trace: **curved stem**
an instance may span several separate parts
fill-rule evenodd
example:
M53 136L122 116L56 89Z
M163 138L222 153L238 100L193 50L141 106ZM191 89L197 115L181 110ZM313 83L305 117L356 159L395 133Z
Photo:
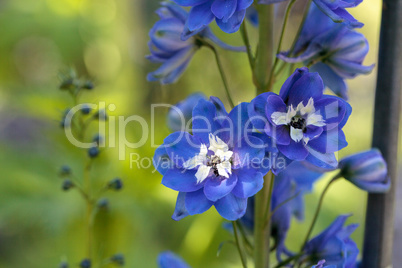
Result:
M247 268L247 262L246 257L241 247L238 235L238 233L236 221L232 221L233 228L236 244L241 260L243 267L243 268Z
M286 11L283 22L282 27L281 33L275 56L275 61L270 73L267 85L267 87L269 90L272 86L275 69L279 61L279 58L276 56L280 53L284 35L286 28L288 20L290 13L290 11L296 0L291 0L287 6Z
M209 48L214 54L219 71L224 87L227 98L232 109L233 108L236 107L235 106L230 93L228 84L226 76L224 72L222 64L218 53L215 47L211 44L204 40L201 40L202 44L203 45Z
M91 165L91 161L89 161L87 165L84 168L84 173L83 177L85 188L84 186L87 197L89 198L85 199L86 203L86 208L87 206L86 213L87 235L87 257L92 260L92 230L93 222L92 217L93 203L91 200L91 186L90 173L89 175Z
M341 178L341 176L339 172L335 177L334 176L328 184L327 184L322 193L319 200L318 205L315 212L312 222L304 240L304 241L300 250L300 252L302 252L309 239L314 227L318 217L320 210L322 206L325 195L329 188L337 179Z
M246 22L244 21L241 25L240 29L242 38L244 43L245 44L249 62L252 71L254 68L255 61L251 46L248 35L247 27L246 26Z

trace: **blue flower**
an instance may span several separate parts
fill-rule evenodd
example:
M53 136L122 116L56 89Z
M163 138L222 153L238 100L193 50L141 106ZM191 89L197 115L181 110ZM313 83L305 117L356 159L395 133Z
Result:
M189 268L191 267L178 256L172 252L168 251L166 251L161 253L160 253L158 257L158 267L161 268Z
M207 100L206 96L202 93L194 93L187 97L185 100L181 101L174 106L170 108L167 117L167 125L171 131L182 131L186 130L187 123L192 119L192 111L200 99Z
M387 169L387 165L385 161L382 156L380 151L376 149L371 149L371 150L352 155L342 159L339 163L339 168L341 169L341 173L343 177L358 187L362 189L371 193L384 193L388 191L391 185L390 179L388 175Z
M343 226L346 220L350 215L341 215L325 230L320 234L308 242L304 248L305 255L303 258L311 264L317 263L320 260L325 259L327 265L334 265L338 268L354 268L356 264L356 259L358 255L359 251L356 244L350 238L350 236L359 225L354 224L344 227Z
M299 68L284 82L279 95L270 92L261 94L252 101L249 107L249 115L254 127L257 131L262 132L271 137L279 152L290 161L300 161L305 160L320 168L327 169L333 169L337 167L337 161L333 153L347 146L344 134L342 130L351 112L351 106L343 100L335 96L323 95L324 86L321 77L316 73L310 73L307 68Z
M347 86L344 79L348 79L353 78L360 74L367 74L371 72L375 65L367 66L362 65L364 59L368 52L369 48L368 42L362 34L352 30L343 25L336 24L318 9L316 5L312 4L305 24L299 39L296 44L294 54L299 56L293 57L286 52L279 53L278 57L283 60L290 63L303 62L307 65L311 65L310 71L319 73L323 80L325 85L340 97L347 99Z
M179 220L188 215L200 214L206 211L213 205L221 216L229 220L236 220L245 214L247 203L247 198L256 194L263 186L263 171L260 167L264 156L263 142L259 139L247 134L252 132L252 126L248 121L247 107L249 103L242 103L237 106L228 114L223 107L217 108L218 102L213 102L200 99L193 111L192 130L193 136L186 132L176 132L165 138L164 143L155 151L154 164L158 171L163 175L162 184L179 192L176 209L172 219Z
M227 33L234 33L238 30L245 17L246 10L253 2L253 0L173 0L178 4L182 6L190 6L192 7L185 25L184 37L193 35L211 23L214 19L221 30Z
M185 22L188 17L188 12L175 4L167 3L162 3L163 6L157 10L160 20L154 25L149 34L151 40L148 44L151 54L147 57L151 62L163 64L157 70L148 74L147 79L150 81L158 81L164 84L174 83L185 70L196 51L200 48L201 43L196 38L208 39L225 49L237 51L244 51L244 47L233 47L225 44L216 37L208 27L197 30L197 37L193 37L186 40L180 39L185 28Z
M342 23L350 27L357 28L361 28L364 24L356 20L351 14L347 12L345 8L349 8L354 7L360 4L363 0L314 0L314 2L320 9L324 13L336 23Z

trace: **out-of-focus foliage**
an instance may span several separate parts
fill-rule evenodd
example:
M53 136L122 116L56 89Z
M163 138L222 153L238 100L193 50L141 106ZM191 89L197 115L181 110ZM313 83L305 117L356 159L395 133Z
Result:
M156 107L153 119L151 113L151 103L176 103L191 92L202 91L207 95L225 97L210 50L203 49L195 56L188 70L177 84L161 87L158 83L146 83L146 73L154 69L145 59L147 52L148 31L157 18L153 12L158 6L158 1L134 0L4 0L0 2L0 178L0 268L16 267L45 268L55 267L64 259L75 265L84 257L84 203L75 191L63 192L57 175L60 165L69 164L79 178L85 156L68 142L59 124L64 108L72 105L64 93L58 90L57 72L68 66L74 66L79 73L95 79L98 88L85 95L88 102L115 104L116 109L108 114L116 118L117 134L123 134L124 125L117 116L139 115L147 121L150 136L152 118L156 127L153 138L149 137L144 145L136 150L128 148L119 162L119 148L109 148L95 163L97 173L93 174L92 182L100 184L117 176L122 177L125 187L120 193L109 192L110 209L97 215L96 235L97 255L106 258L118 252L125 254L127 267L156 267L156 259L160 251L169 249L182 255L192 267L239 267L235 249L231 244L225 244L218 259L216 253L221 241L230 239L230 234L222 229L222 218L213 210L201 215L175 222L170 218L174 209L176 194L160 185L161 176L153 170L150 160L156 147L169 132L165 122L167 109ZM341 152L340 156L368 148L370 144L375 78L375 74L362 76L350 82L350 99L354 112L345 128L350 146ZM332 187L314 233L320 232L339 214L352 212L351 222L364 223L365 194L346 182L340 182ZM235 101L250 101L254 95L245 55L221 51ZM366 64L376 63L380 1L364 1L353 15L367 25L362 31L368 39L371 47ZM287 247L296 251L301 242L300 231L306 232L308 224L294 222ZM139 123L131 122L124 128L127 139L132 142L138 141L143 134ZM306 220L310 221L319 193L325 182L318 183L315 194L307 195ZM242 45L239 34L222 34L215 25L211 26L221 39L235 45ZM150 168L138 168L136 161L130 165L130 153L133 160L145 157L142 164ZM363 228L352 235L361 248ZM294 13L291 25L297 27L300 14ZM251 39L256 36L250 25ZM288 42L293 37L289 33Z

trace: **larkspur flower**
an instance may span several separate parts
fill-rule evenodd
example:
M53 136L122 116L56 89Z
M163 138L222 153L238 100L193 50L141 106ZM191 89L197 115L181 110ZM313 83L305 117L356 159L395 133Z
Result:
M162 184L179 192L173 219L179 220L188 215L201 214L214 205L220 215L229 220L235 220L243 216L246 210L247 198L253 196L263 187L263 171L260 167L264 154L263 142L259 139L247 134L252 131L252 125L248 124L247 103L242 103L236 106L228 115L223 107L217 108L218 102L216 97L215 101L200 100L193 110L192 135L186 132L176 132L165 138L164 143L155 151L154 164L158 171L163 175Z
M207 26L196 32L197 36L191 37L185 40L180 39L185 27L185 22L188 17L188 12L175 4L169 3L162 3L162 7L155 12L159 15L160 19L153 27L150 31L149 35L151 40L148 44L151 54L147 58L152 62L162 64L157 70L148 74L147 79L150 81L158 81L164 84L174 83L180 76L184 72L196 51L200 48L201 42L197 39L207 39L211 41L225 49L236 51L245 51L244 47L233 47L224 43L217 38Z
M324 259L328 265L333 265L337 268L355 268L356 264L356 259L358 255L359 251L356 244L350 238L350 236L358 226L357 224L352 224L348 226L344 227L343 226L346 220L350 215L341 215L325 230L323 232L312 239L305 245L304 250L305 255L303 257L304 261L313 264Z
M366 66L362 65L364 59L368 52L369 48L368 41L362 34L350 29L346 26L335 23L318 9L316 5L312 4L306 21L301 33L300 37L297 41L293 55L299 55L294 57L285 52L280 53L278 57L286 62L293 63L302 62L307 65L311 65L310 71L318 72L322 78L326 86L339 96L345 99L348 99L347 90L347 86L344 80L353 78L360 74L367 74L371 72L375 65Z
M190 36L196 33L201 29L210 24L214 19L221 30L227 33L233 33L237 31L244 19L247 8L251 6L254 0L182 0L172 0L182 6L190 6L191 8L189 15L186 21L184 34L183 37Z
M345 8L355 7L360 4L363 0L313 0L315 4L319 7L320 10L324 13L336 23L342 23L350 27L357 28L361 28L364 24L356 20L351 14L347 12Z
M387 165L381 154L381 152L377 149L371 149L371 150L359 153L343 158L339 163L339 168L341 169L341 173L344 178L360 188L371 193L383 193L388 191L391 185L390 177L388 175L387 169Z
M188 124L192 117L192 111L193 109L200 99L207 99L203 93L194 93L189 95L185 100L181 101L170 108L167 117L167 125L171 131L185 131Z
M157 262L158 262L158 267L161 268L190 268L190 266L183 260L177 255L172 252L168 251L166 251L159 254Z
M325 169L333 169L337 167L337 161L333 153L347 146L345 136L342 130L351 112L351 106L346 102L340 98L333 96L323 95L324 86L321 78L317 73L310 73L306 67L297 69L286 81L281 88L279 95L271 92L261 94L252 101L249 107L249 115L257 131L263 132L272 138L279 152L291 161L300 161L305 160L318 167Z

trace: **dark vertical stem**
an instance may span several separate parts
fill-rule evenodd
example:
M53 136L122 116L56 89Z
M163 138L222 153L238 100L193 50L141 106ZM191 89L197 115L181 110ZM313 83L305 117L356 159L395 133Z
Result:
M392 267L392 255L393 249L394 227L395 194L397 178L397 157L399 120L400 120L402 72L402 0L383 0L378 70L378 76L375 100L375 108L373 138L372 146L380 149L388 165L388 169L392 184L391 190L386 194L369 194L366 217L366 224L362 267L369 268L381 268Z

